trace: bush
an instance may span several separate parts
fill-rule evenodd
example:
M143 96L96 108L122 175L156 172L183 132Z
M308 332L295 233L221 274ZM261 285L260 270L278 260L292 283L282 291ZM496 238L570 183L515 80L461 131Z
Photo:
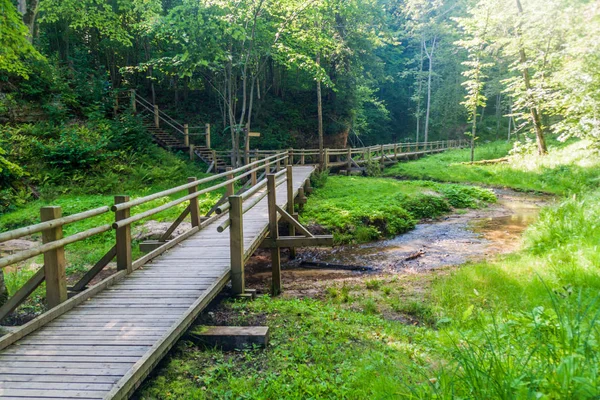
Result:
M436 218L452 210L450 204L444 197L433 194L417 194L419 195L409 197L405 196L400 197L403 206L413 217L418 219L431 218Z
M67 169L86 169L112 156L108 151L109 140L101 131L98 127L90 127L86 125L71 125L65 126L60 130L59 137L46 143L39 142L38 145L44 159L48 164Z

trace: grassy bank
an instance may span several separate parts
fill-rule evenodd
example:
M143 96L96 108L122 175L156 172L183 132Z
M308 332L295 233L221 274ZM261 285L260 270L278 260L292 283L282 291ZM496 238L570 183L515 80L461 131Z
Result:
M550 191L573 194L542 211L540 219L525 232L525 248L516 254L421 275L388 276L333 286L316 299L263 298L251 303L226 302L220 310L228 314L230 324L267 324L273 329L270 349L235 352L204 351L187 341L181 342L174 353L138 393L139 398L368 398L563 399L588 399L600 397L599 322L600 257L597 251L600 235L597 225L600 215L600 191L597 187L595 153L576 143L562 149L556 149L544 160L531 160L537 167L532 169L522 164L479 166L444 164L443 159L456 159L461 154L442 154L404 165L405 170L422 169L424 164L443 166L420 176L424 179L466 181L466 175L477 177L477 182L489 184L511 183L522 189ZM535 183L544 170L548 176L565 175L552 183ZM511 177L516 171L527 180L519 183Z
M301 216L302 222L311 225L318 225L333 233L336 243L361 243L397 235L412 229L419 220L426 218L436 218L454 209L467 208L477 208L496 201L494 194L489 190L471 186L452 184L442 184L430 181L401 181L383 178L350 177L342 176L330 176L324 186L316 189Z
M596 152L587 148L589 143L582 141L567 145L551 142L550 149L551 153L550 157L537 157L528 153L514 156L507 162L488 165L468 164L470 149L449 151L438 155L426 157L413 162L400 163L384 171L385 176L415 179L429 179L446 182L464 182L507 187L523 190L547 192L562 195L584 192L597 187L600 176L599 159ZM500 158L506 156L511 146L504 142L495 142L479 146L476 151L478 160L487 160Z

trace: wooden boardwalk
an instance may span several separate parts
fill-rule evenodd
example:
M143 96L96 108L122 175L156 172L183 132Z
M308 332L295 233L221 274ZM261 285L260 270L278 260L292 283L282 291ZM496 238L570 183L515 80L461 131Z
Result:
M107 399L128 397L182 335L202 310L228 282L231 274L229 229L219 234L215 228L228 217L224 214L213 222L174 247L105 289L0 351L0 399ZM247 259L267 236L269 220L266 196L243 216L244 259ZM314 166L294 166L293 173L294 197L314 170ZM277 204L283 208L287 202L287 191L285 183L276 188ZM266 187L249 198L259 197Z

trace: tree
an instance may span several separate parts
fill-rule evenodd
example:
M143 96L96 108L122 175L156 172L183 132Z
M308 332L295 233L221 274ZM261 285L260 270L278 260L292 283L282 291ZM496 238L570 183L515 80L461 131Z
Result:
M490 10L485 6L485 2L479 5L478 13L483 11L483 15L477 15L476 10L471 10L472 18L458 18L457 20L463 31L465 38L455 43L467 50L469 59L462 64L469 68L462 73L467 79L463 84L467 91L463 104L467 110L471 124L470 143L471 150L470 155L471 164L474 160L475 142L477 138L477 113L478 107L485 107L487 99L483 93L484 81L487 77L484 72L485 69L493 66L493 63L485 63L484 60L487 43L487 36L490 17Z
M15 7L10 0L0 0L0 71L8 74L26 79L28 79L31 71L30 61L35 59L42 60L43 58L35 48L31 44L28 39L28 31L21 19Z

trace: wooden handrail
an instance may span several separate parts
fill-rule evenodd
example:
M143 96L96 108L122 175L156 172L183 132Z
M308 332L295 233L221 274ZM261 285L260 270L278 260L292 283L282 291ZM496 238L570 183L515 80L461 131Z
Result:
M61 226L96 216L110 211L109 207L105 206L75 214L57 219L48 221L2 233L0 233L0 243L10 240L19 238L40 232L44 230Z

